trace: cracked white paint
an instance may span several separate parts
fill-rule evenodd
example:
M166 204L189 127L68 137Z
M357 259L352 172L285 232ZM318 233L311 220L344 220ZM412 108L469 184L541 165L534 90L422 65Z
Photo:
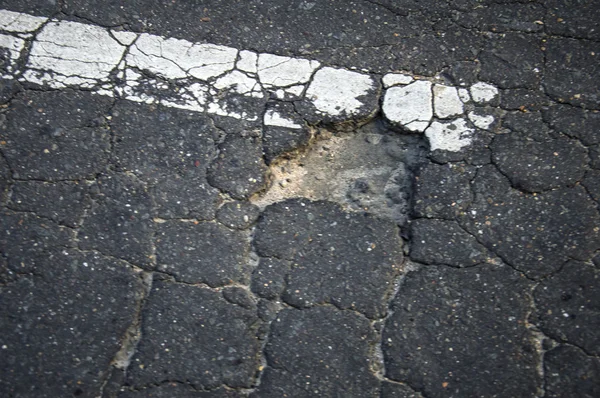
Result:
M255 52L249 51L240 51L238 60L236 66L237 69L246 72L256 74L258 70L258 56Z
M6 54L1 77L57 88L71 87L88 89L93 93L150 104L155 104L249 120L257 120L263 112L267 94L286 101L305 101L313 104L316 112L324 116L350 119L364 110L366 96L373 94L379 83L370 74L334 67L322 67L318 61L253 52L230 47L105 28L76 22L53 20L0 9L0 32L0 46ZM498 96L498 88L480 81L467 89L438 84L406 74L394 72L383 75L381 82L386 89L383 101L383 114L392 123L414 132L425 132L432 149L456 151L471 143L473 132L462 117L449 122L432 121L433 116L444 119L463 114L467 108L469 121L479 129L489 129L495 118L480 111L472 112L472 103L487 104ZM303 125L274 110L267 110L263 117L264 125L298 129ZM23 69L18 71L19 59L28 59ZM25 47L30 38L33 42L28 55Z
M325 67L317 71L306 92L306 98L311 101L317 110L325 114L336 116L344 114L351 116L357 113L364 105L358 98L367 94L376 86L373 78L368 75L343 69L338 69L329 67Z
M431 150L459 151L463 148L471 144L473 135L473 130L468 127L466 120L462 118L459 118L452 121L446 122L435 121L426 129L425 134L429 142Z
M470 95L468 90L464 88L460 88L459 90L458 88L458 95L460 99L463 103L466 103L470 101L471 99Z
M266 86L281 87L291 86L308 82L314 71L321 64L317 61L312 61L304 59L286 57L269 54L259 54L258 59L258 76L262 84Z
M209 44L196 44L188 41L173 38L167 39L158 36L147 34L142 34L131 47L126 59L129 66L136 67L142 70L146 70L169 79L181 79L191 77L204 80L221 75L233 69L236 61L238 51L233 48Z
M61 87L65 85L78 85L86 87L109 77L109 73L117 66L125 51L125 47L112 38L107 30L96 26L66 21L48 23L37 36L33 44L27 64L27 68L44 72L40 74L28 73L24 75L25 79L31 82L41 84L47 83L52 87Z
M400 87L392 87L386 90L384 98L382 110L387 119L394 123L398 124L411 131L418 132L423 132L429 124L433 115L432 102L432 83L428 81L416 81L406 86Z
M437 117L442 118L446 118L462 114L464 110L462 101L460 100L457 89L454 87L444 85L436 84L433 87L433 94L434 110Z
M14 78L12 74L16 72L16 62L20 56L25 44L25 40L12 36L8 35L0 34L0 47L8 50L9 55L10 59L9 64L6 71L7 73L2 75L2 78L10 80Z
M284 117L276 111L272 109L270 109L265 112L264 119L264 125L268 126L272 126L283 127L293 129L301 129L303 126L291 120Z
M227 89L242 95L260 98L265 97L257 80L248 76L240 71L232 71L216 80L213 85L213 87L219 90Z
M471 122L477 127L485 130L489 128L491 126L495 119L492 115L482 115L472 111L473 112L469 112L468 117Z
M125 31L119 31L111 30L111 32L115 39L121 44L125 46L129 46L130 45L136 40L138 36L136 33Z
M9 32L22 33L28 33L37 30L41 25L47 21L47 18L34 16L22 13L19 13L6 10L0 10L0 30Z
M410 76L405 74L395 73L391 73L383 76L382 81L384 88L388 88L392 86L399 85L406 85L411 83L414 79Z
M471 86L470 90L471 96L474 102L479 103L486 103L492 101L498 94L498 89L494 86L487 83L482 82L478 82Z

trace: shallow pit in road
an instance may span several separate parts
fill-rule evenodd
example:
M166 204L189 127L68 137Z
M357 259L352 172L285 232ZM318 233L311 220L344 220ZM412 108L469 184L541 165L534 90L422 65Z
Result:
M405 225L408 215L413 183L413 171L425 158L427 151L427 144L422 136L401 134L386 127L382 120L376 119L363 126L349 131L335 131L320 130L315 133L316 137L309 146L291 156L283 157L272 163L270 170L270 187L265 191L251 198L252 202L262 208L270 204L291 198L303 197L313 200L327 200L339 203L345 210L367 212L382 218L394 220L398 225Z

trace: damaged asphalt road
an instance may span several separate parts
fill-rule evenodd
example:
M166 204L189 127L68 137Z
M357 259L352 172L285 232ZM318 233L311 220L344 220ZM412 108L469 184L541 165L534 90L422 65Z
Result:
M599 8L590 3L465 1L448 3L407 1L249 1L233 5L216 0L199 3L145 0L110 2L25 0L0 3L0 397L382 397L600 397L600 104L598 100Z

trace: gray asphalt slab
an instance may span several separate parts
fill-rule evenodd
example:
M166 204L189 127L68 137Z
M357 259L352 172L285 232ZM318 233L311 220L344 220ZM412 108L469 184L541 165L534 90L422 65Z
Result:
M388 1L236 1L0 0L0 397L160 397L599 397L600 389L600 106L599 98L600 6L591 1Z

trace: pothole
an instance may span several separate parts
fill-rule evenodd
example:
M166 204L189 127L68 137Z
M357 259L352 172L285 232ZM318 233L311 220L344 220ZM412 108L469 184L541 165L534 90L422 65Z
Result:
M319 131L319 138L306 149L290 159L280 159L271 165L271 185L268 190L251 198L251 202L262 208L270 204L288 199L301 197L313 200L327 200L339 203L346 210L367 212L382 218L392 220L401 226L405 225L408 217L413 183L413 172L425 158L428 148L425 139L420 135L405 135L389 129L381 119L376 119L361 127L345 132Z

